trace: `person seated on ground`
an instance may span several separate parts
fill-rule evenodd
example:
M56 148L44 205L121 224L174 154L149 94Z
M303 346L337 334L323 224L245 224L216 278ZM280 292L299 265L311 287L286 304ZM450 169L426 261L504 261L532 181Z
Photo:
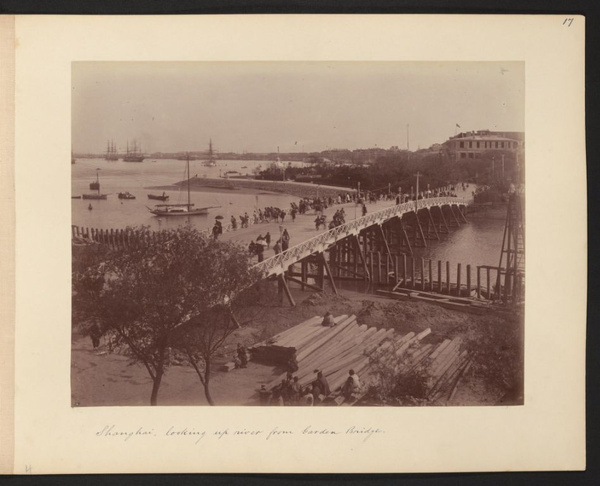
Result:
M361 389L361 385L360 380L358 376L353 369L349 369L349 375L341 390L343 396L348 400L354 393L359 393Z
M305 390L300 400L300 404L307 406L313 406L314 404L313 388L310 384Z
M335 322L331 312L328 311L325 315L323 320L321 324L322 326L331 327L335 326Z
M259 397L260 405L265 406L269 404L271 396L271 392L270 392L266 389L266 385L263 384L258 392L259 393Z
M327 381L323 374L321 370L314 370L317 374L316 380L312 383L313 391L313 396L316 403L322 402L331 392Z
M301 392L301 388L298 377L294 375L291 385L291 400L290 400L292 405L296 405L299 403L300 399Z
M240 361L240 368L247 368L248 359L247 354L246 348L240 343L238 343L237 348L237 354Z
M283 398L281 393L281 389L277 386L273 391L272 396L270 401L270 405L275 406L283 406L284 404Z

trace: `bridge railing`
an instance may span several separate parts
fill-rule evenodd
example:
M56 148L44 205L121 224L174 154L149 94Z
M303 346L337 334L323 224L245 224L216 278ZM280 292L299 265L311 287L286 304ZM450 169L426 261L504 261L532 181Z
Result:
M394 217L421 209L451 205L466 205L470 202L466 199L454 197L438 197L406 202L399 205L395 205L376 212L371 213L334 228L305 241L259 263L254 267L267 274L281 274L292 264L314 253L323 251L335 242L353 234L357 235L363 229L375 224L379 224Z

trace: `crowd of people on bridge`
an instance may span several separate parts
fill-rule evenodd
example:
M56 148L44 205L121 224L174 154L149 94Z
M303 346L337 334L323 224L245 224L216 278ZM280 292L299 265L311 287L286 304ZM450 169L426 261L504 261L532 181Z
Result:
M252 240L248 247L249 254L252 256L257 255L259 263L264 261L264 253L265 247L269 250L272 238L269 231L264 237L261 233L256 239L256 241ZM276 255L285 251L289 248L291 237L286 227L282 232L280 238L277 239L273 247L274 254Z

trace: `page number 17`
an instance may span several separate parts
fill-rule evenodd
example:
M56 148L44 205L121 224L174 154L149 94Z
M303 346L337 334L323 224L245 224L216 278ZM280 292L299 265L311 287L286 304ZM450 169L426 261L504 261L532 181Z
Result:
M565 18L563 22L563 25L567 25L569 27L571 26L574 20L574 18Z

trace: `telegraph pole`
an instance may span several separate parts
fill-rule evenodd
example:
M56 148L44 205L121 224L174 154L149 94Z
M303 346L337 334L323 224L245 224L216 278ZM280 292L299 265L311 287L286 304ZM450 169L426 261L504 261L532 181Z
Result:
M416 177L416 190L415 207L415 211L417 211L418 206L419 188L419 179L421 175L419 170L415 175Z
M504 163L505 157L503 153L502 158L502 178L504 181L504 174L505 176L504 169Z

